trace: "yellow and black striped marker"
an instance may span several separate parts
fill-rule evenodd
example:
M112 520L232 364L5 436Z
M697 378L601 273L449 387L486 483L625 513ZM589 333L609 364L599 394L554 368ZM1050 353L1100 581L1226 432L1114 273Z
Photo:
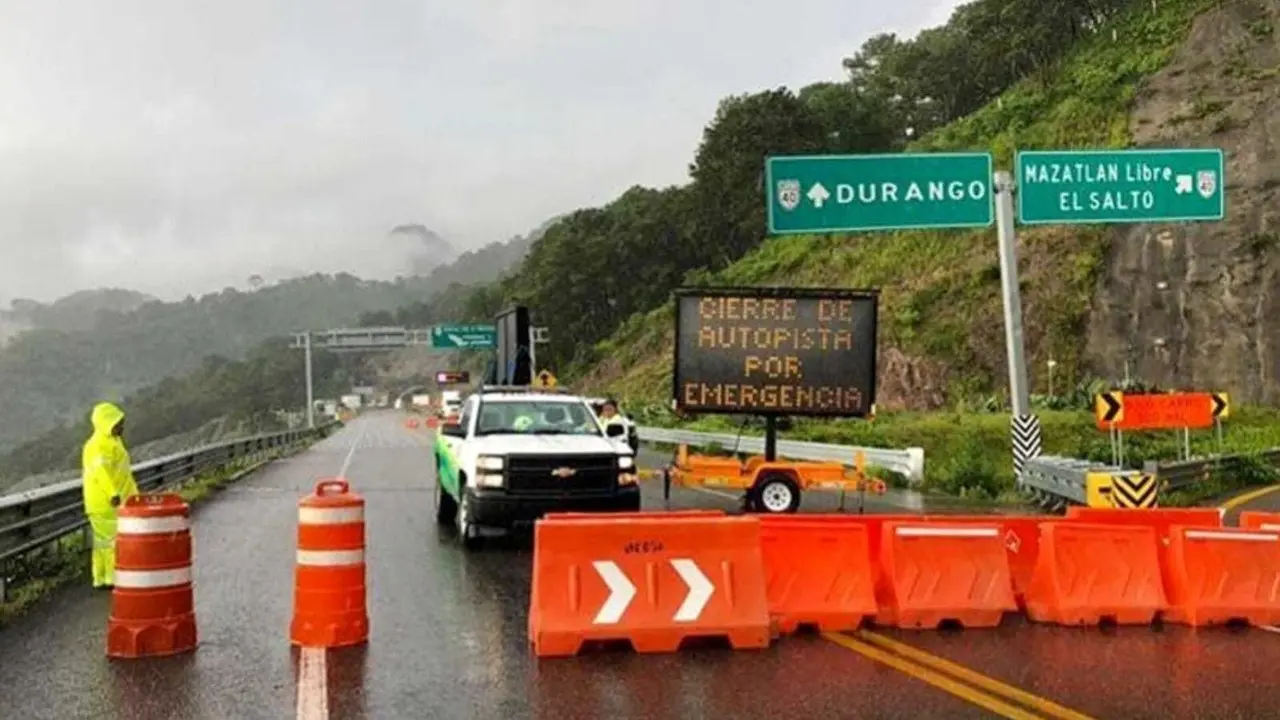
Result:
M1133 509L1153 508L1157 506L1157 487L1156 476L1138 472L1113 475L1111 498L1115 503L1117 507Z

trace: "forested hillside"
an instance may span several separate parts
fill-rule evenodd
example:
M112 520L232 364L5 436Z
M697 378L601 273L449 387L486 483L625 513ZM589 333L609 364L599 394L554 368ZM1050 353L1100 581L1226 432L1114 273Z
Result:
M993 231L906 232L766 239L762 164L770 154L988 150L1009 170L1016 149L1146 145L1224 147L1228 155L1228 223L1163 226L1034 228L1019 235L1025 328L1035 388L1043 390L1047 360L1054 360L1060 387L1133 372L1157 386L1226 387L1250 403L1279 398L1280 307L1264 290L1276 278L1270 260L1280 249L1266 219L1280 166L1270 160L1270 120L1280 105L1275 79L1280 53L1273 27L1280 19L1276 0L1051 0L978 0L958 8L948 23L907 40L889 34L871 38L844 63L849 80L726 98L707 128L690 166L691 182L678 188L632 188L607 206L574 211L535 242L521 267L501 282L455 294L470 319L481 319L506 302L525 302L551 330L552 342L538 357L565 378L659 403L666 398L671 359L669 293L678 284L816 284L882 288L881 408L1000 407L1006 376Z
M34 328L46 328L67 331L87 330L93 328L103 314L126 313L157 299L144 293L118 288L106 288L76 292L47 304L21 298L10 301L8 309L0 308L0 348L12 336L22 330Z
M617 344L598 345L631 319L664 303L672 289L685 281L706 282L760 246L765 234L762 165L769 154L897 152L924 139L933 146L982 148L988 143L981 132L968 132L951 143L935 139L957 131L946 126L977 111L1019 82L1045 87L1059 75L1071 51L1110 33L1098 33L1131 8L1150 13L1150 0L977 0L958 9L948 24L908 39L883 34L867 41L855 56L844 60L849 82L813 84L796 91L780 88L724 99L706 129L690 166L691 183L662 189L632 188L607 206L574 211L535 242L520 269L498 285L472 290L469 308L476 318L504 300L523 302L535 310L539 324L551 326L552 343L538 356L562 373L584 370L607 357ZM1138 67L1097 68L1100 91L1111 92L1110 73L1133 74ZM1024 125L1038 120L1026 110L1000 119ZM1144 40L1126 37L1116 43L1120 47ZM786 282L791 279L781 272L770 281ZM1082 94L1075 102L1088 104L1090 97ZM1189 4L1172 0L1160 6Z
M134 446L197 429L214 419L225 418L229 424L263 432L281 428L273 417L276 410L296 410L306 405L301 353L288 347L289 341L277 338L258 347L243 360L236 361L216 356L206 357L193 372L181 377L170 377L124 397L121 403L127 414L127 441ZM8 484L37 473L78 467L80 447L91 431L87 405L76 421L48 431L0 456L0 494ZM316 353L313 359L317 398L334 397L350 388L362 362L357 357L330 353Z
M0 452L65 421L78 421L96 399L119 398L145 386L198 369L210 355L239 359L268 339L308 328L321 329L356 323L362 314L413 306L460 278L475 282L492 281L525 253L528 241L518 237L507 243L497 243L459 256L455 262L420 277L403 278L395 282L365 281L347 274L311 276L289 280L251 292L232 289L171 303L150 301L124 313L100 309L86 328L73 329L62 326L41 327L22 333L0 350L0 404L7 410L0 418Z

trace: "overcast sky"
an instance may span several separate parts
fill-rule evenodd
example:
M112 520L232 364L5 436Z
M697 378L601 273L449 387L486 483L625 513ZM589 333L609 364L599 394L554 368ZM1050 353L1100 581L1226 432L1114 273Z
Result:
M402 248L386 232L396 224L423 223L463 249L523 233L553 214L606 202L633 184L660 186L682 182L703 128L723 95L843 78L840 61L876 31L914 32L946 21L955 0L901 0L885 3L838 0L165 0L0 0L0 306L13 296L49 300L76 289L108 285L132 287L170 298L243 284L247 275L346 270L364 276L391 277L406 266Z

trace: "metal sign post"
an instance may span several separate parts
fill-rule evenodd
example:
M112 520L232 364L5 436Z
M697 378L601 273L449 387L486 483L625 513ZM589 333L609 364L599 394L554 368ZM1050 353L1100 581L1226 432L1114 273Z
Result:
M1010 399L1012 412L1011 429L1015 475L1020 483L1022 470L1026 460L1041 455L1042 439L1039 419L1030 410L1018 274L1014 204L1014 182L1009 172L999 171L994 174L996 216L1010 390Z
M305 373L307 412L307 418L308 428L314 429L315 425L314 412L312 351L311 333L307 332L304 336Z

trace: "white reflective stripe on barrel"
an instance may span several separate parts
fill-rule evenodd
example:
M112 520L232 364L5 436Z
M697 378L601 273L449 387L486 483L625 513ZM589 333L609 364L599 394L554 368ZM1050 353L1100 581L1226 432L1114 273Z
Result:
M321 551L297 550L297 561L298 565L319 566L333 566L356 565L364 562L364 550Z
M119 534L139 535L178 532L189 530L190 526L189 518L182 516L147 517L120 516L117 527Z
M152 589L169 587L192 583L192 571L190 566L180 568L157 570L116 570L114 585L118 588L141 589Z
M299 506L299 523L311 525L331 525L361 523L364 519L364 506L356 505L352 506L327 508Z

